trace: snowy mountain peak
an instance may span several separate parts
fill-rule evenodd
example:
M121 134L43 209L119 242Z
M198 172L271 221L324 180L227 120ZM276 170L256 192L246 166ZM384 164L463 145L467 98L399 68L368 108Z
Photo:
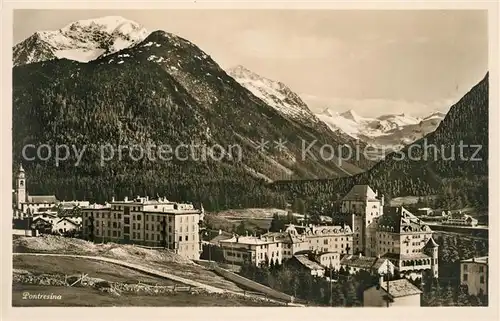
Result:
M132 46L144 40L148 35L147 30L135 22L119 16L107 16L99 18L75 21L55 31L40 31L36 32L30 37L14 46L13 51L13 62L15 66L48 60L64 58L82 62L87 62Z
M243 66L239 65L227 70L227 73L241 85L251 92L270 106L274 108L284 115L300 120L317 123L319 120L309 109L299 96L284 84L280 82L269 79L259 75Z
M321 114L324 115L331 117L335 117L339 116L339 113L331 110L328 107L324 109Z
M363 118L357 114L354 110L351 109L339 115L342 116L344 118L351 120L357 123L363 120Z
M142 29L142 27L138 23L124 18L120 16L107 16L94 19L81 20L71 23L64 27L59 30L65 32L72 30L73 31L77 29L94 28L106 33L111 34L115 32L118 32L122 34L128 34L134 31Z
M373 118L362 117L353 110L349 110L340 114L335 113L327 108L317 115L318 118L329 126L333 130L338 130L354 138L362 140L369 144L394 148L398 148L417 140L436 129L446 114L440 112L436 112L424 118L417 118L405 113L399 114L388 114Z

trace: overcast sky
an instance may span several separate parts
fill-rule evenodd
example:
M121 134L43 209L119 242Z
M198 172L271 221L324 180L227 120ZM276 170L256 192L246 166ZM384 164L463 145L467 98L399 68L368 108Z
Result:
M140 23L151 32L159 29L174 33L193 42L210 55L224 68L240 64L265 77L281 81L304 98L312 110L318 111L327 107L340 112L351 108L362 115L371 116L389 113L408 113L421 116L436 110L446 110L483 77L488 69L488 52L487 11L410 11L282 10L86 10L17 10L14 14L14 43L19 42L39 30L56 30L73 21L111 15L118 15Z

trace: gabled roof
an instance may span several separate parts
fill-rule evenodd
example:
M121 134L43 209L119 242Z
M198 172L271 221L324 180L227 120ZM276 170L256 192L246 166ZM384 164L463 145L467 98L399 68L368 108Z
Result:
M421 294L422 291L405 278L397 280L389 281L389 286L387 290L387 282L384 282L380 285L382 289L392 297L395 298L413 295Z
M400 254L397 253L387 253L382 256L383 258L401 260L413 260L426 259L430 259L431 257L423 253Z
M356 185L351 188L351 190L344 196L343 200L375 200L377 195L376 194L368 185Z
M76 226L80 225L80 223L75 221L72 219L68 217L64 217L57 221L57 223L63 222L61 221L66 221Z
M379 229L386 230L396 233L417 232L431 232L430 227L422 221L416 216L404 208L405 207L399 206L401 207L392 207L384 208L384 214L378 218L377 223Z
M473 263L471 262L477 263L481 263L488 264L488 256L485 256L481 257L475 257L468 259L459 261L462 263Z
M340 264L345 265L349 267L355 267L365 269L377 268L376 269L380 268L385 261L387 261L387 258L383 258L371 257L355 255L345 255L341 260Z
M302 254L298 254L300 255L294 255L293 258L297 260L299 263L310 270L326 270L321 265L309 259L306 255Z
M58 201L55 195L28 195L27 198L27 203L57 203Z
M431 236L425 245L424 248L435 248L440 246L436 243L432 237Z

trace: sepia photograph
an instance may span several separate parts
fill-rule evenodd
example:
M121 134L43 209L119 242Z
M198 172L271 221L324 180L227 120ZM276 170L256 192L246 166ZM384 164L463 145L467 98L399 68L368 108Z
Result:
M15 9L12 20L12 161L11 165L12 277L11 307L298 307L353 308L490 307L489 249L489 163L489 130L489 10L466 10L152 9Z

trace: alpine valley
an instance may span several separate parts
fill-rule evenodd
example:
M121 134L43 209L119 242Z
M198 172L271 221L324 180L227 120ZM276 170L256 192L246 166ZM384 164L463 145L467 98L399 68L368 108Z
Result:
M116 196L120 198L129 195L168 195L175 200L201 201L208 210L249 207L284 207L292 198L301 197L319 206L330 203L336 194L346 193L354 184L368 183L389 197L438 194L449 200L452 194L462 204L484 206L487 202L488 162L412 160L395 161L396 154L390 154L378 163L359 154L357 158L339 161L335 152L326 155L319 147L327 145L337 152L343 146L363 149L367 144L380 147L401 148L409 143L420 145L427 141L448 146L458 146L459 142L484 146L477 156L487 160L488 131L488 80L487 76L445 114L436 113L420 119L405 115L386 115L376 118L361 117L352 111L338 114L329 109L316 114L285 84L260 76L240 65L225 71L206 53L188 40L164 31L148 32L138 24L120 17L105 17L97 19L78 21L56 31L40 31L13 47L13 164L20 164L23 146L47 144L86 147L78 167L73 156L57 166L51 161L22 162L29 174L28 189L37 193L56 193L59 199L86 199L101 202ZM193 159L164 161L143 158L137 161L129 157L108 159L102 167L102 146L110 144L114 146L154 145L241 146L241 159L235 159L228 149L221 151L221 161L209 158L203 161ZM305 158L304 146L314 142ZM278 140L287 143L278 147Z
M85 147L84 159L75 167L76 159L71 158L56 167L54 163L40 161L28 162L24 165L30 172L30 189L39 192L52 189L62 199L76 198L100 201L110 198L112 194L125 195L165 193L179 199L194 199L203 201L206 206L235 207L258 203L284 204L283 197L268 190L264 184L277 180L351 176L371 167L375 162L362 158L351 161L339 161L335 152L319 155L320 146L329 145L335 151L345 144L358 144L352 137L331 130L314 116L297 96L283 102L290 108L303 111L310 118L285 113L255 95L232 78L206 53L189 41L164 31L155 31L146 36L143 27L119 17L105 17L100 19L75 22L57 31L39 32L14 47L13 92L13 159L19 163L23 146L47 144ZM224 148L220 162L209 158L201 162L194 159L165 161L151 160L145 157L137 161L129 157L111 159L102 167L102 147L108 144L115 146L156 146L167 144L174 147L184 144L212 147L218 145ZM231 153L235 145L241 147L236 160ZM311 143L315 144L304 157L303 150ZM76 62L75 55L88 57ZM96 184L103 193L95 195ZM259 147L263 141L267 142L263 151ZM284 146L275 146L281 140L285 142Z

